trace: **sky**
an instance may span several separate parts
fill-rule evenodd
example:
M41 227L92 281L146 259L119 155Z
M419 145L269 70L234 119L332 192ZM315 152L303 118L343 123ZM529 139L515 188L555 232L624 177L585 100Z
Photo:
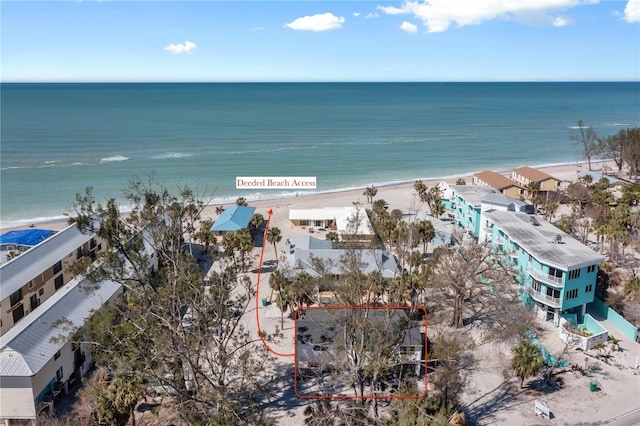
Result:
M640 81L640 0L492 0L324 1L46 1L3 0L0 4L0 81L5 82L196 82L407 81Z

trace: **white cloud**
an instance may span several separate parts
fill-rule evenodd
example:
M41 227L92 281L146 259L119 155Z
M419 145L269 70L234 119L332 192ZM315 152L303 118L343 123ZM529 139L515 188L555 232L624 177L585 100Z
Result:
M354 12L353 15L354 17L358 17L360 16L360 12Z
M294 30L319 31L324 31L342 28L342 24L345 22L345 18L336 16L331 13L325 13L323 14L319 14L298 18L291 22L283 25Z
M197 45L192 42L187 40L182 44L170 44L164 47L164 51L165 50L173 54L189 53L196 49Z
M417 33L417 26L409 22L405 21L403 21L400 27L402 30L408 33L413 34Z
M624 13L624 20L630 23L640 22L640 0L629 0L625 8Z
M563 27L569 25L570 25L574 22L572 20L567 18L561 17L557 17L552 19L552 25L555 27Z
M379 17L378 13L373 12L369 12L365 17L367 19L372 19L377 18Z
M544 20L538 19L550 12L563 10L581 5L598 3L596 0L424 0L420 1L406 0L400 7L390 6L380 6L376 8L386 14L395 15L408 14L420 19L430 32L442 32L447 30L452 23L462 26L479 24L484 21L496 19L507 19L514 18L524 21L532 22L545 21L557 26L562 26L571 22L565 18L548 18ZM629 0L636 3L640 0Z

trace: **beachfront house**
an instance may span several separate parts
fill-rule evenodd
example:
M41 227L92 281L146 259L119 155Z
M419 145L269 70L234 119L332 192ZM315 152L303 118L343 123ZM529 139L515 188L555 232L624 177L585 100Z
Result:
M394 256L387 251L376 249L343 249L333 248L333 242L308 236L303 238L291 239L285 250L285 257L280 266L285 270L296 273L305 272L312 276L318 276L311 258L320 259L327 267L327 272L338 277L344 273L341 259L349 255L355 255L362 266L361 272L367 274L376 271L384 278L391 279L397 276L399 268Z
M225 235L239 231L243 229L248 229L252 217L255 211L256 207L234 205L226 208L216 220L210 229L216 236L218 241L216 245L218 250L222 247L222 241Z
M346 362L346 353L344 347L344 334L345 328L357 321L365 321L375 329L387 332L386 341L397 339L394 349L395 353L388 361L401 368L404 374L424 375L425 343L424 322L410 320L408 309L372 309L348 307L342 308L324 308L312 307L305 308L296 321L296 342L295 347L296 355L295 360L297 369L305 368L314 369L334 366L340 363Z
M559 325L561 315L575 315L579 318L584 317L587 307L594 299L598 265L605 260L602 256L546 221L524 213L493 210L484 212L482 226L486 234L486 239L502 261L514 268L521 287L521 292L524 303L534 308L539 318L552 321L555 326Z
M307 229L311 232L322 231L332 231L337 232L341 240L360 241L372 241L374 237L374 232L368 217L364 209L355 207L325 207L327 208L307 209L290 209L289 214L289 218L292 229Z
M30 228L28 229L9 231L0 236L0 265L13 258L44 241L57 231Z
M77 262L87 258L93 260L103 250L103 246L96 235L81 233L74 224L61 231L53 234L4 264L0 265L0 288L1 292L0 309L0 335L3 335L32 311L51 297L74 277L71 271L72 266Z
M548 197L550 193L557 192L562 188L562 181L551 176L545 172L526 166L525 166L511 170L511 180L525 189L533 183L539 184L539 191L541 195ZM525 192L525 196L530 199L532 196L532 191L527 189Z
M490 187L509 197L518 199L525 195L525 190L519 185L502 174L490 170L486 170L474 174L472 178L472 184L475 185Z

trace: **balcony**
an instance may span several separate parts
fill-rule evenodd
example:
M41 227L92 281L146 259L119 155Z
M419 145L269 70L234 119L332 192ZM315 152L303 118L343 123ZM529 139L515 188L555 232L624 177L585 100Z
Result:
M558 277L547 274L542 272L534 269L531 265L527 267L527 272L535 279L541 282L552 285L558 287L563 287L563 277Z
M526 286L526 290L529 295L535 300L544 304L550 306L554 308L561 308L561 302L559 298L552 297L542 293L534 289L530 286Z

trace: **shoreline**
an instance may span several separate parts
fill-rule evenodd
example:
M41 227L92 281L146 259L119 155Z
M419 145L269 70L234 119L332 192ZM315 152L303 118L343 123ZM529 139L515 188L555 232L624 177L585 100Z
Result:
M308 204L310 209L319 202L332 200L336 207L350 205L357 202L364 204L362 191L372 185L378 189L377 199L384 198L389 204L389 208L407 208L390 192L399 191L404 193L404 201L411 201L406 196L406 191L413 191L413 185L416 180L422 180L427 186L432 186L442 181L452 184L459 178L470 179L474 174L486 169L471 172L435 177L419 177L414 179L382 182L367 185L333 189L315 192L305 191L290 192L263 196L242 195L241 189L236 196L215 198L205 207L202 213L202 218L216 218L215 208L221 205L226 206L234 204L237 197L243 197L260 212L267 205L275 206L284 203L298 207ZM1 233L13 230L32 228L41 228L53 230L62 230L67 226L69 218L60 214L60 217L42 218L36 218L29 220L23 220L0 226ZM586 163L586 161L570 161L572 162L549 163L531 167L542 171L561 180L574 180L576 172L580 170ZM611 160L598 160L591 161L594 171L601 170L603 164L611 164ZM510 173L512 169L505 169L495 171L506 176ZM349 203L346 198L353 199ZM125 209L124 214L129 213Z

